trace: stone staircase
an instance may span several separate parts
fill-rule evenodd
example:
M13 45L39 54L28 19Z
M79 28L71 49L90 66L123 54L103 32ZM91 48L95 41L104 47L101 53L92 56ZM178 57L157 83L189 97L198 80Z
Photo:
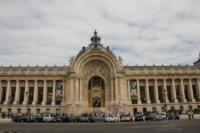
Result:
M112 112L105 108L100 107L102 108L88 108L83 112L88 112L89 113L93 112L94 113L101 112L106 113L110 113Z

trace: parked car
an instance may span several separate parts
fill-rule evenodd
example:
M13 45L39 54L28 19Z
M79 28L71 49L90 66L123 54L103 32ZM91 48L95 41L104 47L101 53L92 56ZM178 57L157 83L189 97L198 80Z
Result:
M96 122L97 118L96 120L96 116L91 115L87 116L89 117L89 122L93 122L92 123Z
M87 114L82 114L80 117L80 122L89 122L90 120L89 119L89 115Z
M36 117L34 115L28 114L30 115L25 116L24 122L32 123L36 121Z
M53 115L46 113L44 114L43 115L43 122L55 122L55 117Z
M62 114L61 118L62 120L62 122L71 122L71 118L67 115L66 114Z
M179 112L176 112L175 115L175 119L177 120L181 119L180 118Z
M43 122L43 116L40 114L36 114L35 118L35 122Z
M61 115L56 115L54 116L55 122L59 123L63 122L62 117Z
M25 116L22 114L17 114L12 117L12 121L17 122L15 123L21 122L25 122Z
M137 121L143 121L144 119L143 120L143 116L142 112L137 112L134 117L134 120Z
M145 121L151 121L155 120L155 117L156 113L146 113L145 116Z
M157 113L156 115L155 113L155 119L154 120L158 121L162 121L163 120L162 115L161 113Z
M167 114L168 120L175 120L175 112L170 112Z
M167 116L165 112L161 112L163 113L160 113L162 117L162 120L167 120Z
M131 122L132 120L131 116L129 115L131 114L123 114L125 115L121 115L120 120L120 122Z
M119 118L115 116L106 116L105 118L105 122L116 122L120 121L120 118Z
M101 118L101 116L96 115L94 116L93 117L94 122L101 122L105 120Z

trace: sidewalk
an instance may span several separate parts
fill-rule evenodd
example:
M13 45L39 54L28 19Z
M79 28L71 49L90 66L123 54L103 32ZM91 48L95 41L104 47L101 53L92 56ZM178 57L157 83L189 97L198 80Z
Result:
M180 115L180 119L183 120L187 120L188 118L189 120L188 115L184 114L186 115ZM200 114L195 114L194 117L194 119L200 119Z

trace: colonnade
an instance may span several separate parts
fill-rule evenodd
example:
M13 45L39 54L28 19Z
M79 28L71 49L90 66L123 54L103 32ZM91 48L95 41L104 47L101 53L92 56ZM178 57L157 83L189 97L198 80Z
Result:
M130 90L130 81L134 81L136 82L137 98L137 103L135 104L140 104L144 102L141 101L145 101L144 103L147 104L153 103L157 103L157 104L161 103L161 96L159 95L163 95L162 96L163 103L169 103L188 102L193 102L200 101L200 79L196 78L196 79L191 78L185 79L181 78L177 79L176 78L168 79L140 79L139 78L135 79L127 80L128 84ZM144 96L142 100L141 96L142 90L143 89ZM154 98L150 97L150 92L153 91L153 97ZM161 91L160 93L159 87L161 87ZM151 99L154 99L154 101L151 101ZM131 99L129 96L129 100ZM151 90L150 88L151 85ZM158 84L159 82L159 86ZM187 95L187 99L186 97Z
M52 90L51 105L55 105L56 89L56 80L4 80L0 80L0 103L5 105L9 104L13 104L16 105L20 104L20 97L23 97L23 101L22 104L25 105L29 104L30 87L33 87L33 99L31 104L33 105L37 105L38 103L39 92L39 88L43 88L43 90L42 95L43 93L41 105L47 105L47 97L48 93L47 86L47 82L51 82L52 83L50 87L52 88ZM13 90L12 89L13 86L15 88L14 97L11 94ZM23 86L24 90L22 93L20 93ZM38 82L42 82L42 84L38 85ZM64 87L64 81L61 81L63 85ZM3 92L3 88L5 88L5 92ZM13 83L14 81L14 84L11 85L11 81ZM32 85L30 82L32 81ZM13 102L11 102L12 100L13 98ZM4 99L3 97L4 94ZM63 90L64 92L64 89Z

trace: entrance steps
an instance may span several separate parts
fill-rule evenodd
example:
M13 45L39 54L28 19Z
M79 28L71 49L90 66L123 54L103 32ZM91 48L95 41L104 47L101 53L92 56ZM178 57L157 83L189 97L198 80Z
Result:
M86 108L88 109L83 112L92 113L90 112L96 113L100 112L107 113L112 113L112 112L105 108Z

